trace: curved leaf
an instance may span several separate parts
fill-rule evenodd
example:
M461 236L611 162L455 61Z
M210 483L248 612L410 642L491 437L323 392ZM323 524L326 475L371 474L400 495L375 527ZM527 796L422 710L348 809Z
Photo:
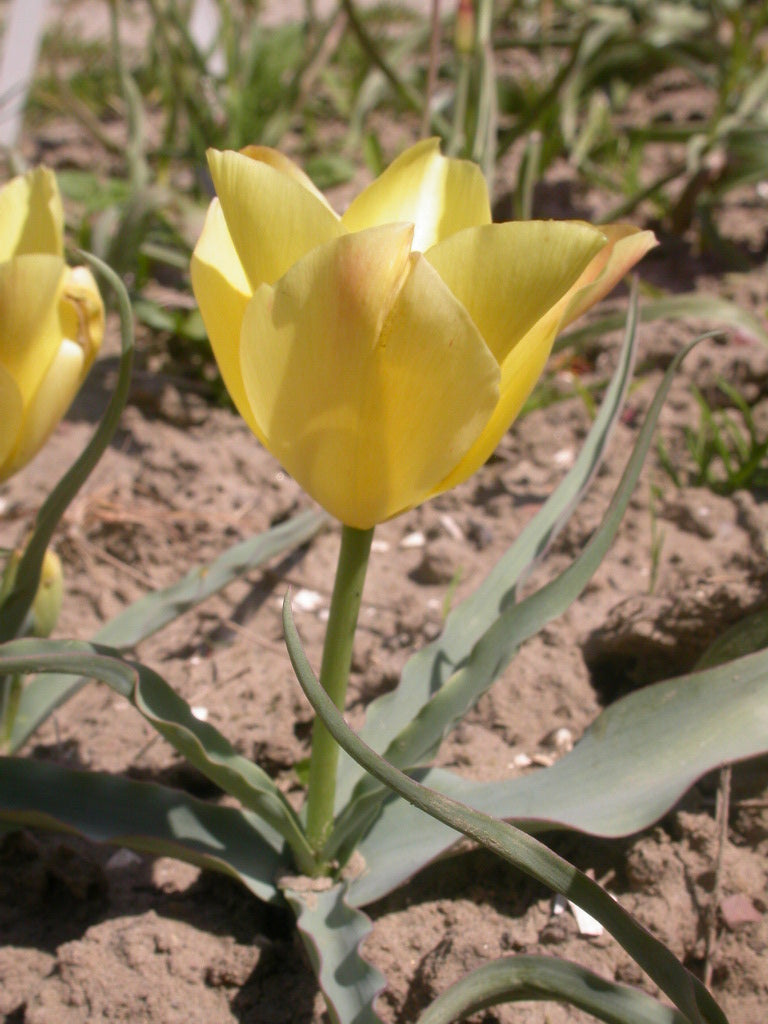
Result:
M324 891L294 890L284 883L283 894L296 914L298 928L314 970L324 994L329 1013L337 1024L382 1024L374 1011L373 1002L386 983L384 976L360 956L359 947L373 927L370 919L360 910L350 907L345 901L345 886L338 885Z
M236 798L288 841L301 870L310 871L314 860L297 815L275 783L261 768L236 752L229 742L209 723L196 718L189 707L157 673L142 665L122 660L114 650L81 642L25 639L0 646L0 673L63 671L74 671L104 682L132 703L152 726L159 733L194 766L223 790Z
M165 855L227 874L238 880L265 902L280 899L272 879L286 866L281 853L282 839L252 813L207 803L182 792L152 783L132 781L119 776L76 770L27 758L0 757L0 823L18 827L34 826L77 834L92 841L108 843L155 855Z
M680 1013L640 991L607 980L575 963L551 957L528 955L500 958L484 965L465 976L440 995L418 1019L418 1024L448 1024L455 1020L461 1020L483 1009L508 1002L554 1000L565 1002L577 1007L610 1024L685 1024L686 1020Z
M327 522L327 515L314 511L307 511L256 536L233 546L208 565L192 569L177 583L142 597L104 626L93 638L93 642L121 649L132 647L226 586L244 573L260 566L285 551L304 544ZM57 676L49 674L44 678L30 680L25 685L13 727L9 747L11 752L18 750L50 714L79 690L88 680L75 676Z
M127 292L121 280L107 265L88 253L78 254L105 277L117 294L121 331L121 353L117 383L102 419L87 446L53 489L38 513L32 535L26 547L18 568L15 585L2 605L2 615L0 619L0 642L11 639L17 635L35 598L45 553L62 515L98 462L113 437L129 393L134 348L133 319Z
M606 838L636 833L660 818L703 774L723 764L768 752L768 652L763 651L716 668L648 686L615 702L598 716L576 746L551 767L511 779L479 784L441 769L432 769L418 775L424 783L496 817L510 819L532 831L566 827ZM427 819L401 801L389 801L359 846L369 871L350 885L350 902L361 906L381 897L452 846L456 840L454 831Z
M629 915L604 889L535 838L507 823L487 815L421 785L389 764L362 741L345 723L343 717L317 681L304 652L292 618L289 601L287 597L283 606L283 624L290 657L299 682L313 707L337 742L369 772L404 799L429 815L477 842L584 909L605 927L688 1019L691 1024L727 1024L727 1019L707 989L677 959L669 949Z

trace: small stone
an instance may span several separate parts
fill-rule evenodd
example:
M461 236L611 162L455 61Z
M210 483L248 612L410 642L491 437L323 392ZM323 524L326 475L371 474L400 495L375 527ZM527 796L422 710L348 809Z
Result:
M141 857L126 848L121 848L108 859L105 866L107 871L118 871L126 869L141 862Z
M573 747L573 736L571 730L565 727L559 727L549 732L543 739L541 743L545 746L555 750L560 753L564 753L570 751Z
M720 902L719 907L723 922L730 931L734 931L745 924L762 921L762 915L757 909L751 899L741 893L737 893L724 897Z

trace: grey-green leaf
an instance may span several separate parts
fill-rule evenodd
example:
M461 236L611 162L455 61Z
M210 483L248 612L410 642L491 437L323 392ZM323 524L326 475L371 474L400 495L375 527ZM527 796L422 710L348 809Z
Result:
M235 751L227 739L209 723L196 718L189 707L158 674L145 666L122 660L116 651L82 642L26 639L0 646L0 674L14 672L78 670L83 675L101 680L132 703L156 731L160 734L195 767L224 791L238 799L245 807L253 811L289 843L301 870L311 871L313 857L295 812L275 783L262 769Z
M374 1011L373 1002L386 983L384 976L360 956L359 946L370 932L372 925L370 919L359 910L351 907L345 902L345 886L337 885L325 891L312 891L310 887L298 892L283 884L283 894L295 912L299 931L324 994L329 1014L335 1019L334 1024L382 1024Z
M600 714L573 750L550 767L520 777L489 783L477 783L441 769L431 769L418 776L424 783L479 810L516 822L531 831L565 827L608 838L635 833L659 819L703 774L723 764L768 752L768 652L762 651L718 667L649 686L620 699ZM392 890L456 842L452 829L428 820L401 801L389 801L359 846L369 872L352 884L349 900L363 906Z
M418 1024L450 1024L487 1008L503 1003L537 1000L556 1001L570 1004L609 1024L686 1024L686 1020L677 1010L662 1004L647 994L605 979L575 963L552 957L519 955L492 961L469 973L436 998L418 1020Z
M101 773L80 771L27 758L1 757L0 762L0 824L24 827L35 826L77 834L91 840L130 848L140 852L173 857L235 877L260 899L271 902L280 898L272 880L286 866L281 853L282 839L253 814L201 801L178 790Z
M409 803L502 857L545 885L566 896L601 923L693 1024L728 1024L724 1014L706 988L681 964L670 950L637 922L599 885L526 832L421 785L385 761L349 729L340 713L318 682L303 649L286 599L283 606L283 624L291 660L299 682L313 707L337 742L369 772Z
M104 626L93 638L94 642L122 649L131 648L173 620L219 591L244 573L261 566L271 559L308 541L327 521L326 514L308 510L256 536L234 545L210 564L192 569L177 583L142 597ZM88 680L77 676L51 676L29 680L25 685L11 736L10 751L17 750L54 710L77 692Z

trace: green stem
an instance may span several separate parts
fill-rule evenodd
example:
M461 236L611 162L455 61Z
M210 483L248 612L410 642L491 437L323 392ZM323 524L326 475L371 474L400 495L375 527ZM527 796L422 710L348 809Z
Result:
M320 676L320 683L337 708L343 712L349 675L354 638L374 528L362 531L345 525L342 530L341 545L324 646ZM314 851L321 851L333 822L339 748L321 720L316 718L313 729L307 804L307 838ZM317 868L320 874L327 866L319 862Z
M17 714L23 686L23 676L18 674L0 677L0 755L8 752L14 723Z
M466 142L466 127L469 91L471 73L472 57L466 54L460 54L454 104L452 130L447 150L448 156L455 156L464 150Z

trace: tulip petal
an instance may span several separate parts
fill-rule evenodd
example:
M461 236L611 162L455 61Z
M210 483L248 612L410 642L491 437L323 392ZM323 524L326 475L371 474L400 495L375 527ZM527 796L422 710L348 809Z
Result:
M369 527L421 501L470 446L495 405L498 392L498 366L468 316L422 257L410 254L411 226L390 225L349 235L317 249L288 272L274 288L261 287L246 310L241 348L244 384L254 414L266 436L269 449L308 492L343 523L360 528Z
M55 355L61 340L58 311L58 302L67 267L61 258L50 255L22 255L0 264L0 363L14 379L25 404L30 400Z
M523 336L563 297L605 244L605 239L600 230L579 222L531 221L488 225L464 231L438 244L425 254L453 293L465 307L500 364Z
M267 163L239 153L210 150L208 154L210 170L234 247L253 291L263 283L272 284L311 249L344 233L336 214L292 175L286 174Z
M597 252L561 298L516 342L503 360L501 371L501 397L494 412L476 443L446 480L441 483L436 493L454 487L468 478L486 461L518 414L543 371L555 338L564 325L566 315L572 319L606 294L628 270L656 243L652 232L640 232L626 225L600 227L599 231L608 236L608 243ZM551 226L557 228L589 228L587 224L552 222ZM474 318L489 314L487 304L483 315L477 307L469 308ZM515 285L514 294L524 293L529 284ZM450 266L445 253L440 253L441 265ZM492 323L486 321L486 330L492 330ZM515 225L498 225L505 229ZM529 223L522 223L520 227L527 228ZM467 299L472 304L473 295Z
M254 417L244 389L240 364L240 335L245 310L252 296L252 291L234 247L219 201L214 199L208 209L202 233L193 253L191 263L191 277L193 289L224 384L239 413L264 444L264 437Z
M569 291L561 325L561 329L571 323L611 291L630 269L652 248L658 244L653 231L642 231L628 224L601 225L599 229L608 238L608 243L591 262Z
M12 474L6 470L5 463L16 442L22 417L23 407L22 397L11 375L0 364L0 407L3 411L0 421L0 483Z
M270 147L258 145L250 145L243 148L238 152L250 159L260 161L271 166L282 173L292 178L320 200L327 208L333 212L330 204L324 195L314 184L309 176L292 160L279 151Z
M77 342L83 351L83 367L81 381L85 378L102 344L105 326L104 307L98 287L90 270L85 267L68 268L64 278L61 296L59 303L59 317L62 336Z
M487 461L519 413L543 372L559 327L559 316L549 313L539 320L511 351L501 368L500 399L479 437L461 461L432 493L437 494L456 486L470 477Z
M76 341L65 339L61 344L23 415L18 433L18 443L2 468L2 473L9 476L24 467L40 450L67 411L80 386L85 375L85 354L82 347Z
M47 168L39 167L24 175L14 178L0 190L0 262L6 261L15 256L33 253L43 253L59 256L63 256L63 209L55 177L52 171Z
M491 213L486 183L478 166L469 161L446 158L439 153L439 140L433 138L417 143L402 154L352 202L342 218L343 225L350 231L358 231L379 224L409 222L415 225L413 248L418 251L425 251L436 243L465 228L490 223Z

